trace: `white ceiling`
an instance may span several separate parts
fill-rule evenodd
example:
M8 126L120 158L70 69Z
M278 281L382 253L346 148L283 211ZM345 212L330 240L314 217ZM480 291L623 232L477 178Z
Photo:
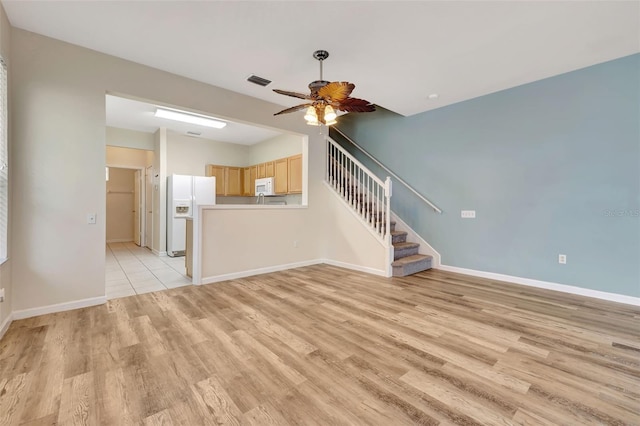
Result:
M331 56L324 62L325 80L349 80L357 85L353 95L404 115L410 115L634 53L640 51L640 3L636 1L407 1L282 1L29 1L1 0L12 25L24 29L286 106L296 105L298 100L273 93L272 88L305 92L307 84L319 77L318 63L311 56L316 49L327 49ZM266 89L245 81L251 73L274 81ZM427 98L432 92L441 95L435 101Z
M217 141L246 145L252 145L277 136L282 133L269 129L215 118L228 124L224 128L218 129L190 124L156 117L155 113L157 105L145 102L110 95L106 95L106 126L115 127L149 133L153 133L161 127L183 134L190 132L201 133L193 136Z

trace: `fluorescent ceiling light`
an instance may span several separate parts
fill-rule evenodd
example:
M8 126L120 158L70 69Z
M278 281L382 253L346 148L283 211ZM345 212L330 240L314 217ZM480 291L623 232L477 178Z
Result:
M220 121L204 116L172 110L163 109L157 108L155 114L156 117L179 121L202 126L220 129L225 127L227 123L222 121Z

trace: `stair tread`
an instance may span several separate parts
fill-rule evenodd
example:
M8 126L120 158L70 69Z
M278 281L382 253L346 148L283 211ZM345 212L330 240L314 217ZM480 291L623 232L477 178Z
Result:
M403 249L419 247L420 245L419 243L411 242L400 242L398 243L393 243L394 248L397 249Z
M429 255L425 255L418 254L409 256L396 260L392 263L392 266L402 266L411 263L421 261L425 259L432 259L433 257Z
M395 231L391 231L391 235L402 235L409 234L405 231L401 231L393 230Z

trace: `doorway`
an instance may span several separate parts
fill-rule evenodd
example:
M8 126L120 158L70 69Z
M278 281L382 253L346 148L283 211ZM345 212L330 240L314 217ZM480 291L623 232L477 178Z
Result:
M136 226L140 219L139 208L136 204L136 198L139 198L139 186L136 181L136 170L123 168L110 167L106 188L107 188L106 207L106 239L107 243L138 241L141 239L135 235Z

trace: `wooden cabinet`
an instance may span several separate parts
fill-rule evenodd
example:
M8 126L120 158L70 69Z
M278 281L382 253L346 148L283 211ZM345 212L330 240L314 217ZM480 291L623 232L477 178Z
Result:
M229 196L241 196L243 191L242 182L243 175L242 174L242 168L238 167L225 167L225 190L224 195Z
M265 177L274 177L275 175L275 161L265 162L265 168L266 172L265 173Z
M222 166L210 164L206 165L205 176L216 176L216 195L221 196L255 196L255 182L256 178L274 177L275 183L275 193L280 195L302 193L302 154L267 162L247 167Z
M216 195L221 196L239 196L243 195L243 185L242 187L243 179L242 168L238 167L223 166L210 164L206 165L205 176L212 176L216 177Z
M266 163L262 163L257 165L257 178L265 178L266 176Z
M225 196L225 183L226 182L225 175L225 167L223 166L214 165L208 164L210 165L206 165L205 176L212 176L216 178L216 195Z
M287 158L288 168L288 193L302 193L302 155L298 155Z
M243 173L243 188L242 195L245 196L251 196L254 189L254 181L251 180L251 167L246 167L242 169Z
M283 158L274 161L274 166L275 194L286 194L288 191L288 162L287 158Z
M255 196L255 181L257 177L258 167L256 166L251 166L250 169L250 183L251 181L250 194L251 196Z

